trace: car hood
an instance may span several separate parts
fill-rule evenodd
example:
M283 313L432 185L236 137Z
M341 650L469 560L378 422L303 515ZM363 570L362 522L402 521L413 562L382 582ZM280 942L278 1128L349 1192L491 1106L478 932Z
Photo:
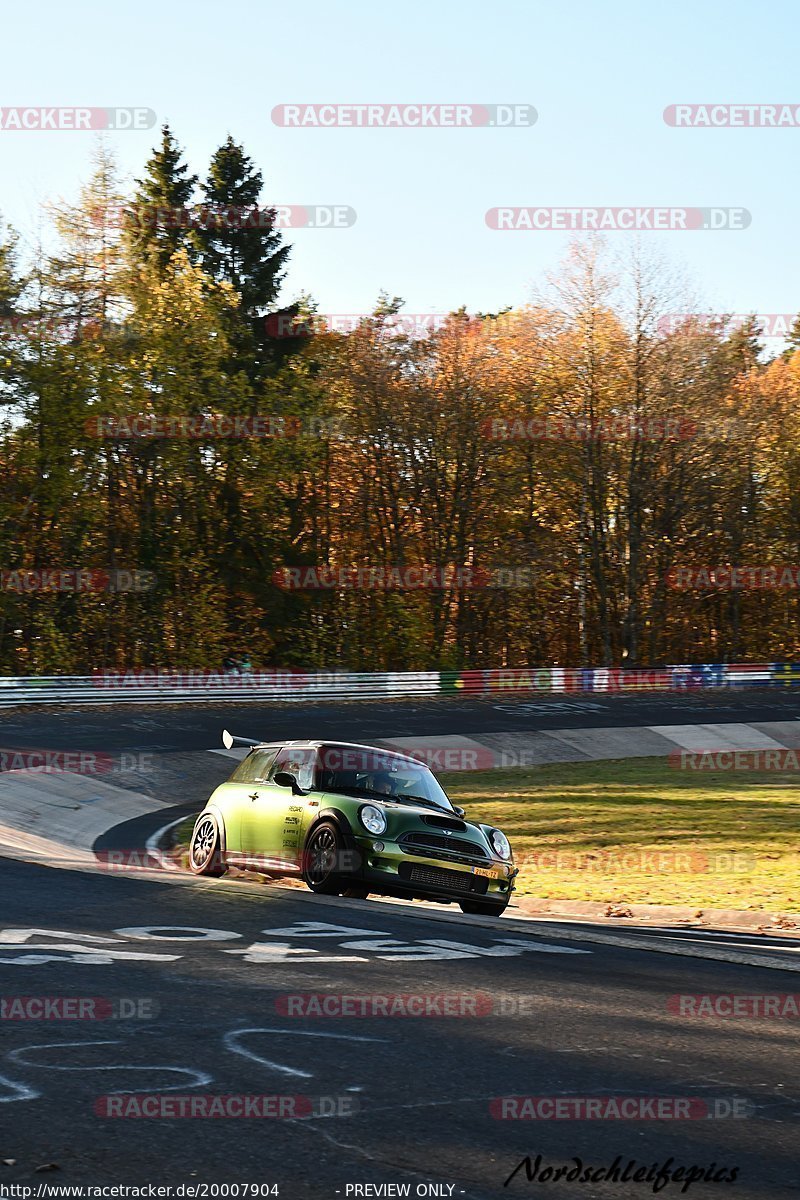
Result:
M483 826L469 821L445 810L423 805L404 803L400 804L375 798L359 798L333 793L324 793L324 803L341 807L343 802L358 808L365 804L372 804L386 812L388 825L387 832L392 838L408 830L423 828L430 832L445 832L445 828L425 820L425 818L445 817L459 823L464 828L451 830L453 837L476 841L483 847L493 851Z

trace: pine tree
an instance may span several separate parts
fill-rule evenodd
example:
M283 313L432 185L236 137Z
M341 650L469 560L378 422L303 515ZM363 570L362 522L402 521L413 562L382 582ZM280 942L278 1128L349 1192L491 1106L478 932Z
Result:
M0 222L0 404L10 403L17 374L15 365L16 353L16 329L20 314L19 307L24 284L19 275L17 259L17 237L11 229L4 233Z
M786 338L787 345L783 357L789 360L800 347L800 315L797 315L790 331Z
M127 214L126 231L135 257L144 258L154 256L162 272L166 271L168 263L179 248L185 248L191 261L197 258L196 240L191 227L190 206L198 176L188 174L188 166L182 160L182 151L166 123L162 128L161 147L154 150L146 165L144 177L136 181L137 187L132 205Z
M763 331L756 315L751 315L729 333L724 344L726 356L732 370L737 374L754 368L758 363L763 347L761 339Z
M253 385L273 373L282 358L304 340L271 337L267 330L267 316L276 303L291 247L282 245L282 234L275 230L275 209L259 206L264 179L242 148L229 135L227 141L214 153L203 189L208 207L201 215L200 227L197 233L203 267L216 282L228 282L240 299L235 327L229 332L236 360L230 370L242 369ZM289 314L292 310L283 310L279 315Z

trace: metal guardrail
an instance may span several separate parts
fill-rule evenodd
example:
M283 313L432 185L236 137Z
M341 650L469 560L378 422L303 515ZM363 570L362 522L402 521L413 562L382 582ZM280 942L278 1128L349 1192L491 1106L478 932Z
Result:
M800 688L800 664L793 663L677 665L648 669L574 668L551 667L514 669L374 673L281 671L262 671L242 676L203 671L176 673L148 671L98 672L91 676L56 676L0 677L0 708L37 705L63 706L122 703L302 702L332 700L370 700L455 695L509 697L530 694L617 694L731 687Z
M180 673L128 672L97 674L89 677L61 676L18 678L0 677L0 709L22 705L70 705L126 703L181 703L299 701L310 699L350 700L438 694L441 689L439 672L390 673L258 672L242 676L200 671Z

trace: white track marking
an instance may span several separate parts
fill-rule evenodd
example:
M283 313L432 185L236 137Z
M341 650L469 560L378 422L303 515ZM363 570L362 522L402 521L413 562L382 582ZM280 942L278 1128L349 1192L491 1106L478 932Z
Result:
M171 941L198 943L226 941L242 938L242 933L232 931L201 927L188 927L168 925L153 925L140 927L125 927L113 931L124 936L140 940ZM167 930L180 931L179 935L160 933L153 933L152 930ZM198 934L203 936L191 936Z
M296 1078L312 1079L314 1077L312 1073L297 1069L265 1058L239 1044L239 1039L245 1035L275 1032L269 1029L253 1028L245 1028L245 1029L230 1031L224 1035L224 1045L231 1052L242 1056L279 1073ZM286 1036L286 1030L280 1031Z
M368 959L358 956L336 955L324 955L309 947L291 947L286 943L262 943L256 942L245 948L224 950L224 953L242 956L243 961L261 964L279 964L292 959L315 964L326 962L366 962Z
M320 1031L292 1030L290 1035L292 1039L300 1037L330 1039L366 1043L385 1043L389 1039L366 1036ZM257 1032L284 1036L288 1033L286 1027L260 1027L256 1030L241 1030L236 1032L240 1033Z
M79 944L61 943L45 943L33 945L29 947L5 946L0 943L0 965L40 965L50 962L72 962L85 965L110 965L116 962L131 961L151 961L170 962L179 960L183 955L139 952L115 949L103 946L87 946ZM4 950L20 951L17 957L9 958L1 957ZM57 953L42 954L42 951L52 951Z
M723 947L728 946L740 949L749 949L762 952L773 950L779 950L783 953L790 954L800 954L800 946L788 944L784 945L773 941L766 945L759 941L748 942L740 941L727 941L722 937L713 940L713 945ZM667 939L672 943L684 941L685 939L672 937Z
M515 957L527 952L575 954L588 954L592 951L539 942L532 939L503 939L488 947L444 939L426 939L408 943L373 931L366 931L370 936L338 942L339 950L365 952L385 961L411 962L416 961L440 961L481 957ZM322 955L310 946L298 947L285 942L255 942L245 948L229 949L222 952L243 957L243 961L264 964L279 964L293 961L300 965L306 961L313 965L330 962L370 961L361 954L353 956L344 954ZM345 927L328 927L300 933L297 927L289 927L279 932L307 937L339 937ZM265 929L264 933L279 933Z
M471 955L495 957L517 956L527 951L574 954L587 954L591 951L579 950L530 940L514 939L504 939L500 942L490 947L482 947L460 942L443 939L425 939L424 945L469 951Z
M591 953L593 952L549 943L544 943L529 939L503 938L500 944L511 946L517 946L522 948L522 950L529 950L546 953L583 954Z
M0 965L41 965L51 962L73 962L86 965L108 965L116 961L134 960L157 961L173 961L182 956L156 953L148 953L116 948L124 945L121 939L59 930L32 928L9 928L0 931ZM74 941L43 941L30 942L31 938L77 939ZM3 951L21 951L16 957L3 957ZM48 951L56 953L42 953Z
M206 1085L213 1082L213 1076L191 1068L171 1066L166 1064L150 1064L146 1065L118 1064L83 1066L67 1066L48 1063L31 1062L25 1055L30 1051L117 1045L122 1044L119 1039L85 1042L69 1042L33 1044L11 1051L6 1057L13 1062L42 1070L68 1072L117 1071L140 1072L170 1072L193 1077L194 1082L171 1085L158 1089L162 1091L172 1091L187 1087L196 1087ZM108 1094L133 1094L151 1089L118 1089Z
M160 848L162 838L171 830L185 821L187 817L181 817L160 828L147 839L145 848L147 855L152 857L158 861L163 870L180 871L179 865L167 857Z
M223 1036L224 1045L229 1051L243 1056L278 1073L297 1078L311 1079L315 1076L309 1072L267 1059L253 1051L247 1049L239 1043L239 1039L247 1035L256 1034L278 1035L286 1039L287 1033L286 1028L262 1027L254 1027L230 1031ZM363 1043L385 1043L386 1039L336 1033L307 1031L291 1031L290 1037L292 1041L299 1037L307 1037Z
M360 935L378 938L391 936L385 931L376 930L311 921L300 921L293 925L281 928L272 928L260 930L263 934L271 936L288 937L332 937L356 935Z
M0 1094L0 1104L34 1100L40 1097L41 1093L34 1090L26 1085L10 1079L6 1076L0 1075L0 1085L6 1087L11 1090L11 1094L7 1095Z
M395 961L405 961L461 959L475 957L474 951L469 952L422 944L411 944L389 938L374 940L359 940L339 943L343 949L368 950L373 952L381 959Z
M27 928L8 928L0 930L0 943L5 945L12 944L21 944L27 942L30 937L62 938L102 943L119 943L120 939L87 934L77 934L73 931L63 931L51 929Z

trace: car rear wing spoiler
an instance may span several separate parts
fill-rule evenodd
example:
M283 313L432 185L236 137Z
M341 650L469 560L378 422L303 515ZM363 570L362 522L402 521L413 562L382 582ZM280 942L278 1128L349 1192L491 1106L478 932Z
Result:
M222 743L225 749L230 749L235 746L245 746L254 747L262 744L262 740L242 737L231 734L228 730L222 730Z

